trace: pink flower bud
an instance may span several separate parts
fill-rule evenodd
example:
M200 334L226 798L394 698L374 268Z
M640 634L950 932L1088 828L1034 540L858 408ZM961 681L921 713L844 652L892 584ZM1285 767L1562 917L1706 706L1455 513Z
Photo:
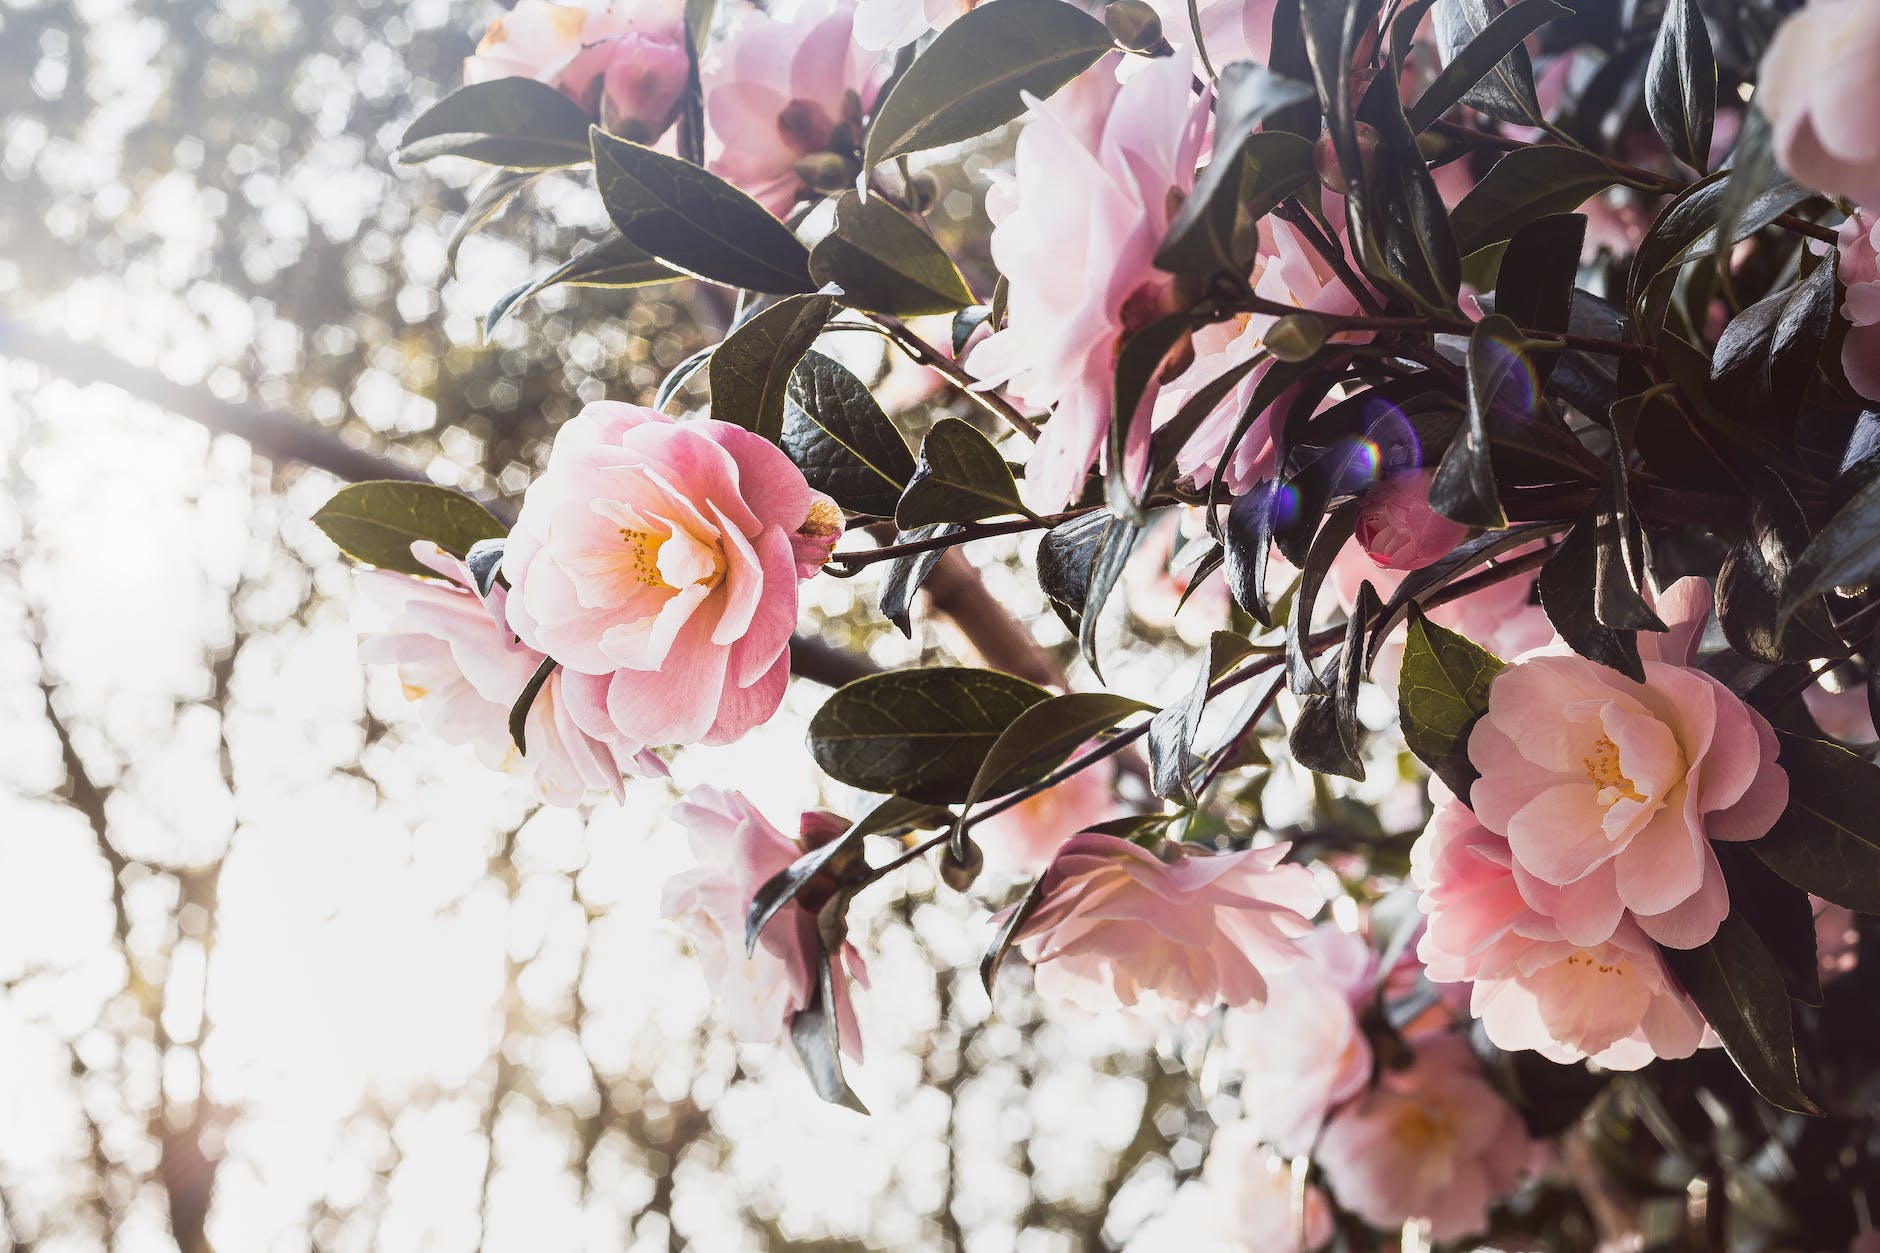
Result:
M688 57L681 41L632 32L608 44L609 55L601 80L599 116L603 129L636 142L652 143L677 119L688 75Z
M1467 535L1468 528L1437 513L1429 504L1428 493L1435 472L1426 468L1394 474L1371 488L1362 501L1356 521L1356 539L1375 565L1385 569L1406 570L1422 568L1455 549Z

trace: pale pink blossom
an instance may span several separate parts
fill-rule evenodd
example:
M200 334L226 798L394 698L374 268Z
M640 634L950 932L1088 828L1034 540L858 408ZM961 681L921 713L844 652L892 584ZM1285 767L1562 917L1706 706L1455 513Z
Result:
M508 729L509 713L543 659L541 654L517 642L502 620L507 589L494 585L487 603L476 596L473 579L462 562L427 541L412 544L413 557L440 576L435 581L382 570L360 572L360 590L390 616L385 629L363 635L358 650L363 661L396 665L405 696L417 703L424 724L448 743L472 745L483 764L498 769L527 768L535 797L547 803L572 807L597 790L624 800L623 774L664 774L664 765L649 752L615 735L600 739L582 730L572 718L560 671L553 674L531 704L523 729L527 755L517 752Z
M849 161L861 138L861 123L885 75L878 55L854 42L855 10L850 0L802 0L796 6L744 12L723 41L706 55L700 69L707 125L707 168L746 192L778 217L785 216L807 187L798 163L817 154L834 153Z
M1777 153L1785 170L1808 186L1868 204L1880 204L1880 130L1873 123L1880 115L1880 78L1872 71L1880 61L1880 7L1868 0L1815 0L1783 22L1762 60L1755 102L1772 124Z
M1278 0L1199 0L1192 11L1185 0L1151 0L1162 21L1165 38L1178 47L1194 49L1197 43L1194 16L1199 18L1199 42L1204 47L1210 64L1217 73L1230 63L1247 60L1262 65L1269 64L1273 16ZM1194 72L1202 72L1197 55Z
M1311 931L1310 917L1323 902L1305 867L1280 863L1286 844L1220 855L1186 845L1164 845L1162 858L1125 839L1084 831L1063 845L1043 878L1041 903L1013 936L1025 958L1037 968L1036 985L1045 996L1092 1009L1149 1003L1178 1012L1203 1012L1216 1004L1255 1005L1266 1000L1269 973L1289 968L1299 957L1298 939Z
M1355 541L1373 563L1384 569L1400 571L1419 569L1454 551L1468 536L1469 528L1436 512L1429 502L1429 488L1435 476L1434 469L1419 468L1393 473L1369 489L1361 500L1355 524Z
M803 839L790 839L765 819L740 792L697 786L670 813L685 832L698 865L671 878L664 888L661 913L683 929L702 962L718 1014L739 1041L770 1044L787 1034L789 1021L813 999L821 974L821 946L814 913L795 900L783 906L761 931L755 949L746 953L745 922L750 901L760 887L813 846L837 835L848 825L833 815L815 812L802 815ZM839 1036L843 1051L860 1060L861 1041L848 986L850 979L866 988L866 972L857 950L845 942L832 981Z
M555 86L611 132L643 143L657 139L675 119L688 73L682 5L673 0L610 0L588 5L555 4L549 0L519 0L512 9L494 19L465 66L465 82L476 83L503 77L529 77Z
M1049 513L1074 499L1111 429L1114 365L1124 337L1171 311L1172 276L1154 267L1153 257L1169 224L1173 199L1191 189L1207 116L1190 89L1189 67L1178 58L1164 58L1143 65L1123 84L1116 81L1114 59L1106 59L1048 101L1028 97L1027 122L1017 141L1012 184L990 200L992 257L1009 282L1008 323L972 350L966 368L986 386L1002 386L1029 409L1052 411L1027 462L1024 495L1031 507ZM1131 432L1131 457L1146 449L1147 426Z
M1379 1228L1394 1229L1411 1220L1428 1220L1432 1239L1441 1244L1487 1230L1489 1205L1513 1191L1538 1156L1517 1113L1487 1084L1466 1044L1452 1035L1440 1034L1417 1039L1413 1063L1406 1069L1381 1071L1375 1088L1334 1115L1321 1137L1315 1157L1338 1204Z
M1372 1051L1359 1022L1359 1012L1375 978L1375 957L1362 939L1324 923L1301 942L1306 958L1270 981L1266 1003L1256 1008L1229 1010L1222 1025L1227 1048L1242 1074L1240 1098L1247 1122L1268 1143L1286 1155L1308 1155L1329 1112L1364 1089L1372 1071Z
M1217 570L1189 595L1197 563L1190 562L1177 571L1170 562L1206 533L1204 510L1193 508L1172 511L1153 523L1143 536L1124 571L1124 585L1130 610L1147 625L1164 630L1172 629L1183 642L1194 647L1206 646L1214 632L1226 628L1232 597L1224 577ZM1268 585L1283 585L1284 560L1275 552L1270 559Z
M943 29L972 8L972 0L858 0L854 22L854 39L863 48L878 50L897 48L921 38L929 32Z
M1670 632L1638 634L1646 681L1638 684L1609 667L1573 654L1529 655L1500 670L1489 689L1489 707L1470 734L1469 757L1480 774L1470 798L1484 827L1507 838L1515 865L1532 880L1523 891L1572 943L1589 947L1611 938L1628 915L1655 941L1676 948L1694 948L1710 939L1729 909L1727 890L1711 840L1755 840L1769 829L1788 802L1788 776L1776 762L1778 744L1766 720L1717 680L1690 665L1711 604L1708 585L1694 577L1672 585L1657 607Z
M1841 312L1850 325L1842 347L1842 368L1852 388L1869 399L1880 399L1880 217L1864 209L1859 209L1838 228L1838 276L1847 289Z
M1028 878L1045 871L1060 848L1076 834L1100 822L1122 816L1124 812L1116 796L1111 768L1106 764L1080 770L1057 785L1033 795L1009 809L977 822L975 833L989 864Z
M651 409L615 402L594 402L558 431L545 472L529 486L502 565L512 587L507 618L523 642L561 662L575 719L592 733L617 735L640 744L727 743L775 713L788 675L788 641L796 619L799 581L819 569L840 526L840 513L773 443L730 423L709 419L676 421Z
M1313 1253L1330 1242L1334 1231L1331 1209L1322 1189L1295 1176L1287 1164L1263 1143L1260 1128L1250 1121L1240 1120L1220 1126L1212 1136L1201 1173L1215 1204L1215 1229L1234 1247L1257 1253Z
M1686 1057L1707 1042L1704 1020L1667 971L1657 949L1632 919L1623 919L1608 938L1585 945L1566 940L1555 920L1533 904L1522 889L1538 886L1516 866L1507 839L1488 830L1440 781L1431 781L1435 812L1412 850L1412 873L1428 923L1416 949L1432 983L1469 985L1470 1007L1495 1045L1508 1050L1530 1049L1563 1064L1588 1057L1610 1070L1634 1070L1657 1058ZM1543 884L1539 899L1551 899Z
M1858 683L1833 692L1818 681L1803 691L1803 700L1809 713L1823 733L1834 739L1852 744L1870 744L1880 739L1880 731L1876 731L1865 683Z

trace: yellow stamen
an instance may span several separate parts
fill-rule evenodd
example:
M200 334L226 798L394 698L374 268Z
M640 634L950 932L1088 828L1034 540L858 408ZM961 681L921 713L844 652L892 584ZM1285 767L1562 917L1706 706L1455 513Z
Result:
M1618 748L1609 736L1601 735L1594 743L1592 752L1582 759L1587 776L1603 794L1609 789L1617 794L1613 799L1625 799L1637 803L1646 803L1647 797L1639 793L1632 780L1624 774Z

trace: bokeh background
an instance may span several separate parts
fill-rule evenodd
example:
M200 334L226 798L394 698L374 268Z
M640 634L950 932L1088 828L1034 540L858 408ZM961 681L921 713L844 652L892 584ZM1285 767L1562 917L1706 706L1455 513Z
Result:
M738 1047L713 1025L703 979L657 907L662 881L687 863L683 837L665 818L673 787L635 781L625 804L576 813L531 808L525 786L421 735L391 675L360 667L352 573L306 518L348 475L412 473L513 505L560 423L587 399L646 399L666 371L716 336L726 309L693 287L549 291L485 341L481 317L496 298L598 237L605 224L581 174L545 176L447 268L446 247L477 168L397 169L387 157L404 123L448 88L495 4L453 0L0 0L0 1033L0 1233L14 1250L1026 1249L1167 1248L1206 1141L1210 1095L1171 1041L1099 1021L1045 1020L1011 970L993 1015L974 971L1002 880L989 876L975 900L936 887L922 866L864 897L853 917L874 985L861 1004L868 1056L852 1077L873 1118L820 1105L785 1050ZM780 827L821 801L801 734L822 690L803 682L774 722L736 747L677 754L674 785L736 781ZM810 583L804 629L879 666L972 653L941 615L922 614L910 642L879 621L871 578ZM1060 659L1069 651L1011 544L978 548L985 586ZM1153 699L1172 672L1149 624L1109 624L1114 686ZM941 172L943 231L971 224L988 150ZM854 335L852 366L880 372L878 341Z

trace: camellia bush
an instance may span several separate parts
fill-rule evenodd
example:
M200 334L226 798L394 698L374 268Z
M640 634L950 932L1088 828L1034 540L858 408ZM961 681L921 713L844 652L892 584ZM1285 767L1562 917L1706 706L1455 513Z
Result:
M674 808L697 862L667 886L664 907L700 950L723 1019L741 1040L793 1044L817 1093L849 1107L868 957L849 937L848 906L927 858L950 891L986 895L985 986L1023 978L1065 1014L1137 1016L1196 1068L1219 1064L1230 1103L1202 1171L1231 1239L1256 1250L1494 1241L1501 1247L1868 1248L1880 1190L1880 983L1858 954L1880 904L1880 591L1880 226L1880 7L1867 0L1517 0L1117 0L1101 9L1063 0L803 0L795 6L521 1L488 28L457 89L409 124L400 159L465 158L490 167L457 236L483 228L533 180L572 170L617 229L500 301L488 323L521 317L547 287L687 286L735 311L723 340L673 369L651 407L597 399L561 428L513 523L441 486L375 481L342 489L315 519L356 560L388 626L364 638L363 659L393 666L427 724L561 806L629 795L675 745L732 743L773 716L812 644L793 638L808 580L870 579L879 617L908 632L922 583L947 551L1035 532L1034 576L1088 679L1061 691L997 669L934 665L870 672L829 692L809 724L807 752L853 813L761 814L727 778ZM1105 605L1156 598L1181 608L1157 706L1105 687ZM868 335L926 377L918 409L841 362ZM997 164L978 235L929 225L965 180L962 152ZM1260 805L1283 765L1311 783L1317 821L1275 832ZM1411 821L1386 824L1347 782L1409 779ZM1034 876L1010 898L979 873L989 851Z

